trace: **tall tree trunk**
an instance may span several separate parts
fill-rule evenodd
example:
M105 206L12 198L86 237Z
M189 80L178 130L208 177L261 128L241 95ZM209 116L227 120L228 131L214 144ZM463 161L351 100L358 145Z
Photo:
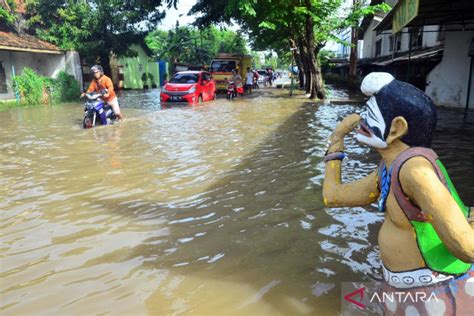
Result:
M299 39L298 37L298 46L301 58L302 66L303 66L304 78L304 88L307 94L310 93L311 88L311 79L310 66L309 66L307 50L306 46L306 42L304 38L300 37Z
M100 56L100 64L102 67L104 71L104 74L111 78L112 74L110 63L110 58L109 54L104 54Z
M326 93L323 80L322 78L322 74L321 67L319 61L316 56L318 56L320 51L324 45L320 46L318 46L315 51L316 60L315 58L316 63L315 66L316 66L315 81L317 96L320 99L325 99L326 97Z
M321 72L319 64L317 60L317 53L319 53L319 48L316 52L316 47L314 39L313 21L311 15L306 15L305 31L307 47L307 52L310 74L310 94L309 98L313 99L317 97L321 99L325 99L325 94L324 87L322 83ZM306 0L306 7L311 10L311 0Z
M304 69L303 64L301 58L302 57L298 54L297 58L295 61L298 68L298 72L299 86L300 89L304 89L304 80L305 82L304 75Z

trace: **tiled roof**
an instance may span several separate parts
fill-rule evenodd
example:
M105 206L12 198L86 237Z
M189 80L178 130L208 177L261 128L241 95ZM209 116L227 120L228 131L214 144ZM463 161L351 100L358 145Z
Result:
M40 40L33 36L25 34L18 34L11 32L0 31L0 50L4 50L27 51L34 52L57 53L61 53L61 49L54 45L50 43Z

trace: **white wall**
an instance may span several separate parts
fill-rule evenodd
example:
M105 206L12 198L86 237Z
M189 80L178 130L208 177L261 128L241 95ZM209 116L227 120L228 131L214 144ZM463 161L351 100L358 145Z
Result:
M83 83L82 70L79 53L75 51L67 51L65 55L65 71L74 77L78 82L81 88Z
M364 34L363 41L363 47L362 52L363 50L363 54L362 58L370 58L374 56L375 56L375 48L376 34L372 29L380 22L378 21L372 20L367 30Z
M437 25L433 25L429 26L424 26L423 43L422 42L423 47L431 47L439 45L441 43L438 39L439 34L438 29L439 31L439 26Z
M5 73L7 81L8 94L0 94L0 100L14 99L14 93L12 87L12 71L14 66L15 75L20 75L25 67L29 67L42 76L51 77L56 77L61 70L65 70L76 78L81 85L82 83L82 74L81 72L79 56L77 52L69 52L58 54L50 54L8 51L0 50L0 61L2 61L5 69Z
M428 85L425 92L431 97L435 104L445 106L452 107L465 108L469 76L470 57L468 57L469 46L474 35L474 31L465 31L463 32L446 32L445 35L443 60L430 72L427 78ZM472 77L470 99L469 108L474 108L474 79Z
M370 31L379 23L373 20L372 21L364 36L363 53L364 54L362 58L370 58L388 56L392 55L393 53L390 49L390 36L392 35L390 30L385 31L377 36L374 31ZM438 40L438 25L432 26L423 26L423 31L422 48L427 48L437 46L442 43ZM410 36L408 28L403 28L401 35L401 46L399 50L394 53L408 52L409 48L409 42ZM376 50L375 46L377 41L381 39L382 41L382 48L380 56L375 55ZM393 49L396 49L395 37L394 39Z

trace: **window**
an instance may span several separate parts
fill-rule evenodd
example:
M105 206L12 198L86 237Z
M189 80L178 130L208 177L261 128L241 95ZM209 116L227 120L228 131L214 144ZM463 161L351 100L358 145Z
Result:
M0 61L0 93L7 93L7 87L5 71L4 65L3 61Z
M411 41L411 48L414 49L420 48L422 47L423 33L423 27L414 27L410 29Z
M444 26L440 25L439 26L437 36L437 41L442 42L444 41L445 34L445 30Z
M394 47L394 39L393 35L390 35L389 38L389 52L392 52Z
M199 74L195 73L180 73L176 74L171 78L170 83L184 84L191 83L197 83L199 79Z
M375 50L375 56L379 56L381 55L382 43L382 39L380 39L376 41Z
M395 38L396 47L396 51L400 51L401 49L401 33L397 33L396 37Z
M211 62L211 72L230 72L234 69L236 69L236 61L232 60L216 60Z

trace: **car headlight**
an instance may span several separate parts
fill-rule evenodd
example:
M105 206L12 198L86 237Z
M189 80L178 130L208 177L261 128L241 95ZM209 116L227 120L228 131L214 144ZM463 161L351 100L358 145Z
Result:
M194 93L196 90L196 86L192 86L188 91L188 93Z

